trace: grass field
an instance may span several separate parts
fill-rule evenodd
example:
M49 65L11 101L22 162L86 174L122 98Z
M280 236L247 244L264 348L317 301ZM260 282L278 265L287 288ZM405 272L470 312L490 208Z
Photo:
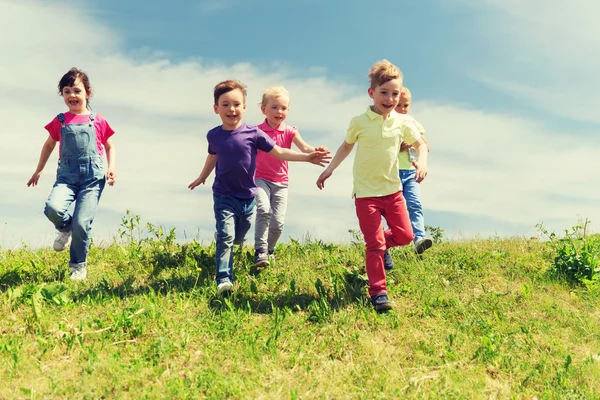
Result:
M363 244L334 245L311 239L279 245L276 262L260 273L253 268L251 247L237 249L234 270L238 278L233 296L227 299L217 298L214 280L214 244L177 243L173 233L149 224L141 234L139 220L125 217L118 241L106 247L91 247L87 280L81 283L68 281L68 254L46 250L6 250L0 253L0 399L84 398L227 398L256 399L513 398L537 399L600 398L600 291L569 283L548 272L555 254L549 243L535 239L487 239L437 244L420 259L407 248L391 251L397 267L387 275L394 312L378 315L367 300Z

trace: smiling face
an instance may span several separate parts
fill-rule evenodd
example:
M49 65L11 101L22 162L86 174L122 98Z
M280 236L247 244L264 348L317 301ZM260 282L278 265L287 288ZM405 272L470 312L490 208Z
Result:
M267 122L271 128L275 129L279 127L285 120L287 116L289 109L289 97L286 95L282 95L278 96L270 96L267 100L266 104L260 107L262 112L266 117Z
M381 115L386 118L397 105L399 101L402 88L402 79L393 79L372 89L370 87L368 90L369 95L373 100L374 104L373 111Z
M239 89L234 89L219 96L217 104L214 105L214 112L219 115L222 121L222 127L226 130L233 130L237 128L241 125L243 115L246 109L243 92Z
M87 102L89 97L89 93L87 92L83 83L80 79L77 79L72 86L67 86L63 87L61 94L65 103L69 109L70 112L74 114L83 114L87 113Z
M411 98L406 96L401 96L399 100L398 104L395 109L395 111L401 114L408 114L411 104Z

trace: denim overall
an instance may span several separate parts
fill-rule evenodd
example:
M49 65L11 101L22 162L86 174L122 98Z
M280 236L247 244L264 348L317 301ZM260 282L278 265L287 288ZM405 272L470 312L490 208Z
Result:
M59 157L56 181L46 203L44 213L55 226L58 231L64 232L72 231L72 242L70 248L70 264L71 272L85 268L87 256L91 239L91 227L99 200L104 187L106 178L103 169L103 161L98 152L96 131L93 123L96 114L91 113L87 124L65 124L64 114L60 113L57 118L61 125L61 137ZM68 211L73 201L75 204L72 216Z

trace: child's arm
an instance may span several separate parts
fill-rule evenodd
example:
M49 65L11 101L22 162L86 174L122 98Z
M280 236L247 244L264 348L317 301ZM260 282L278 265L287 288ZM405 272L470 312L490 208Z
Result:
M323 189L325 181L331 176L333 172L344 160L351 152L354 146L355 145L344 141L342 145L337 149L336 153L328 167L322 172L317 181L317 185L319 189Z
M412 146L403 141L401 144L400 152L406 151ZM423 133L421 133L421 138L427 147L427 151L429 152L430 151L430 147Z
M327 150L325 146L321 146L316 148L311 146L305 142L299 133L296 133L296 134L293 139L293 143L297 146L300 151L304 153L310 153L315 151L318 150L326 151Z
M42 172L49 158L55 147L57 142L53 138L49 136L43 146L41 152L38 164L36 169L34 173L28 182L26 186L35 186L37 185Z
M292 161L303 161L312 163L317 165L324 166L330 162L327 160L331 159L330 152L326 150L315 150L309 153L301 153L275 145L272 150L268 153L276 158L281 160Z
M205 182L208 177L214 169L216 165L217 158L216 154L208 154L203 168L198 178L189 185L188 186L189 189L192 190L201 184L205 184Z
M115 165L116 159L116 155L115 148L110 138L105 141L104 147L106 151L108 166L106 176L108 185L113 186L116 180Z
M414 161L413 164L416 169L415 179L418 183L424 180L427 174L427 166L428 150L428 146L421 136L417 141L412 144L413 148L415 148L418 157L418 161Z

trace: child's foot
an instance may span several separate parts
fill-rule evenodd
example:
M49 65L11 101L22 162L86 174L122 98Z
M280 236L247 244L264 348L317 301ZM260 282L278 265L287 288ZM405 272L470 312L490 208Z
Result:
M389 252L390 251L386 249L384 253L384 269L387 270L392 270L394 267L394 263L392 258Z
M64 250L69 244L71 240L71 231L67 231L65 232L59 231L53 245L54 250L58 252L60 252Z
M392 309L392 302L389 300L386 292L380 292L380 293L370 298L375 310L378 312L386 312Z
M232 292L233 288L233 284L228 281L226 281L219 284L218 285L217 295L220 296L224 296L228 295Z
M268 253L268 257L269 261L271 261L275 260L274 250L269 250Z
M87 272L85 264L84 266L71 266L70 269L70 279L74 281L81 281L86 279L87 275Z
M420 238L414 242L414 249L417 254L421 254L427 250L427 249L431 248L433 243L432 239L428 238Z
M268 266L270 262L269 261L269 257L267 253L256 253L255 258L255 267L259 268Z

